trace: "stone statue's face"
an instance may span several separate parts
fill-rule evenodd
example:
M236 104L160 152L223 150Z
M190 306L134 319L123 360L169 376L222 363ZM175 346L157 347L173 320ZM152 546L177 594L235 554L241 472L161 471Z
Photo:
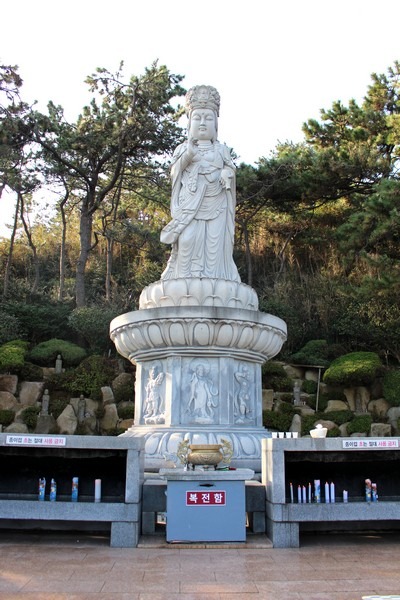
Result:
M191 112L189 135L190 137L199 140L215 140L217 135L216 128L216 120L215 113L210 109L194 109L192 113Z

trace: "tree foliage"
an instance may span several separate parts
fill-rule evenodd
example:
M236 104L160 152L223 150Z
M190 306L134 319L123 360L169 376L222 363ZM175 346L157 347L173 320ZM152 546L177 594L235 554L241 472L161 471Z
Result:
M183 135L176 122L181 112L175 101L183 92L180 76L171 74L166 67L153 64L140 76L124 77L122 67L114 73L100 68L87 79L91 98L76 121L67 122L62 108L50 102L44 115L22 101L22 79L15 67L0 66L0 190L6 187L15 194L16 208L12 240L0 240L0 263L6 299L0 310L6 341L10 322L16 322L19 334L35 344L53 338L84 342L90 352L108 352L108 320L124 311L135 309L142 288L159 278L168 258L168 248L160 244L159 233L168 218L170 186L167 170L168 157ZM375 351L387 364L400 361L399 262L399 159L400 137L399 62L395 62L385 74L373 74L362 102L338 100L304 125L304 141L280 143L269 157L261 157L255 166L240 164L237 170L237 221L234 255L242 280L257 289L261 310L281 316L288 324L289 337L281 356L287 359L314 340L326 340L327 347L342 352ZM39 222L31 217L39 184L54 212ZM319 352L315 358L331 361L335 353L324 358Z

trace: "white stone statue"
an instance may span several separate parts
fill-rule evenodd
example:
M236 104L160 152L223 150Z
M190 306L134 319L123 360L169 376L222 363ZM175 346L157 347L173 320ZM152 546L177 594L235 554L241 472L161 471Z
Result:
M251 400L250 388L251 380L248 365L242 364L239 370L235 372L234 376L238 384L238 389L234 403L234 410L235 422L239 423L243 423L247 417L248 419L251 412L250 404Z
M190 89L186 96L186 113L189 119L187 141L177 147L174 154L171 172L172 180L171 214L172 219L161 232L161 242L172 244L172 252L166 268L161 278L165 280L181 278L206 278L241 281L233 259L234 227L236 197L235 180L235 168L228 146L217 142L217 130L220 100L219 92L212 86L199 85Z
M187 411L193 418L194 422L205 423L212 423L214 419L214 409L218 407L218 391L214 386L211 378L209 374L209 366L206 361L195 362L190 385L190 394Z
M161 393L161 387L164 380L165 374L164 372L158 372L157 366L151 366L149 373L149 377L146 386L146 393L144 413L143 417L146 423L163 423L165 418L164 413L164 402Z

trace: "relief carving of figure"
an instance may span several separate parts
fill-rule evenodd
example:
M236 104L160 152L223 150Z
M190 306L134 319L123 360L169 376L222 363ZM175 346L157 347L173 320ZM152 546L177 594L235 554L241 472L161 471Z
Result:
M246 365L241 365L240 369L234 374L236 380L238 384L238 390L234 402L234 412L235 422L242 423L249 418L251 411L251 398L250 393L251 377L249 369Z
M213 423L215 409L218 405L218 390L214 388L212 380L209 374L209 365L205 362L199 362L194 367L190 385L190 396L186 411L194 418L194 421L201 423Z
M229 148L217 141L217 130L220 100L219 94L214 87L201 85L191 88L186 95L186 113L189 119L188 128L188 140L175 149L171 171L172 182L171 213L172 219L161 232L161 242L172 244L172 252L166 268L160 279L199 277L241 281L233 257L235 208L236 202L235 169Z
M143 417L146 424L151 423L165 423L165 413L164 401L162 395L161 390L165 375L162 371L158 372L158 368L155 366L151 366L149 373L149 377L145 389L146 394L145 401L144 413Z

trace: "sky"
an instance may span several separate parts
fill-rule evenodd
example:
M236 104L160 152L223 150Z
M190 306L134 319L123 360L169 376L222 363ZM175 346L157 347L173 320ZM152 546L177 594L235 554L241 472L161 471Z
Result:
M186 89L197 84L214 85L221 95L218 139L233 148L240 161L255 165L259 157L268 157L279 142L303 140L302 124L310 118L319 118L321 108L328 109L336 99L347 105L351 97L361 102L371 81L371 73L385 73L395 60L400 60L400 0L298 0L186 0L20 0L2 4L1 12L0 63L18 65L23 81L22 96L25 101L37 100L39 110L45 110L48 99L64 107L66 118L74 120L91 97L84 79L99 66L115 71L123 60L126 75L139 75L156 60L166 65L171 72L185 76L182 84ZM4 197L0 202L0 235L4 235L4 223L11 221L13 199Z

